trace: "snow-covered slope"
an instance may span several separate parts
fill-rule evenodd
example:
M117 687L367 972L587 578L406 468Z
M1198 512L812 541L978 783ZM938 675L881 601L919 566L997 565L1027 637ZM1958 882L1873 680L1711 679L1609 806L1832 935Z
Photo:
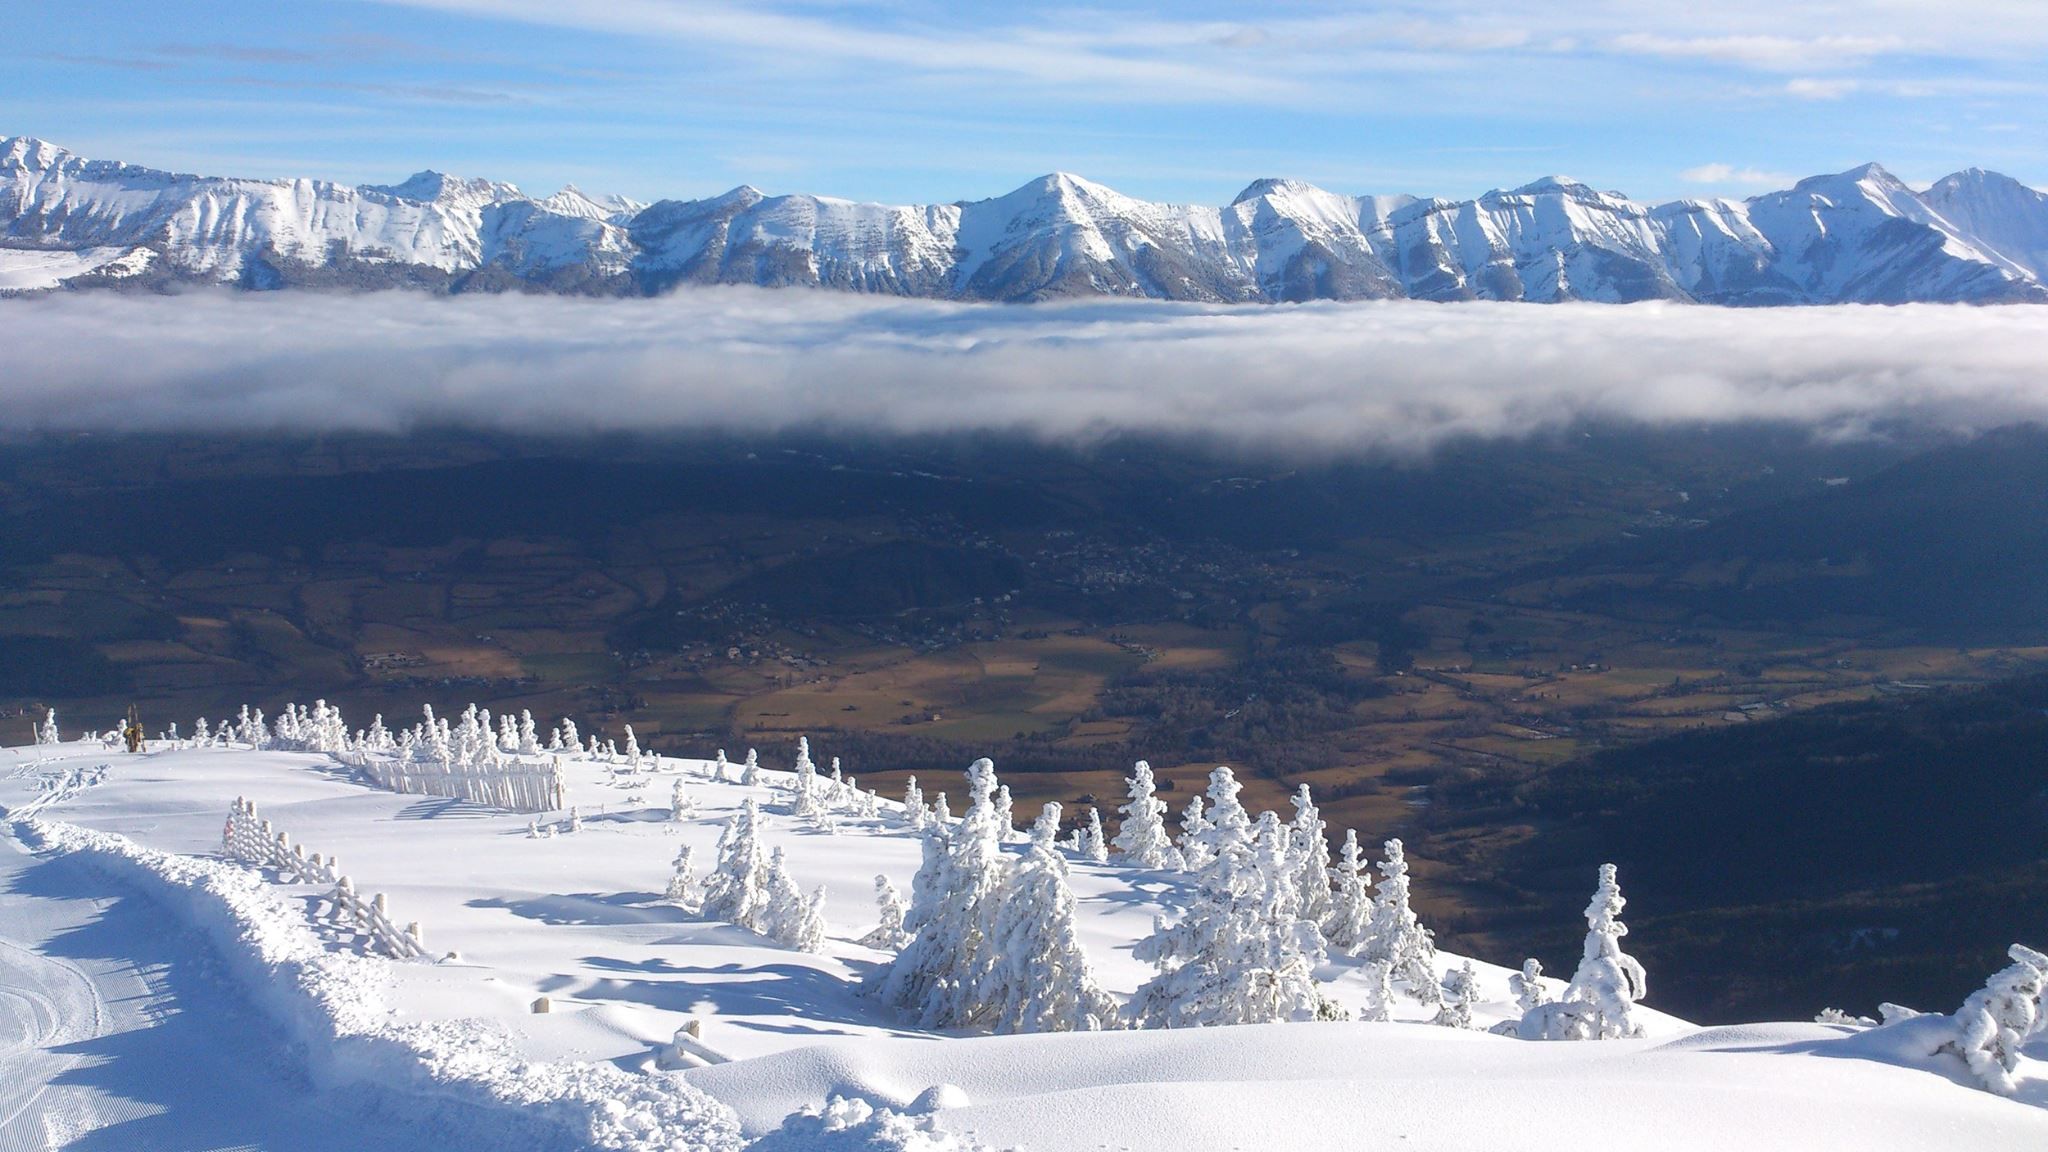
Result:
M0 291L191 280L255 287L412 285L452 290L524 287L600 293L658 292L683 283L801 286L931 298L1015 301L1105 295L1229 303L1390 298L1624 302L1655 299L1726 304L2048 301L2048 198L2008 178L1971 169L1918 194L1874 164L1745 201L1684 201L1653 207L1558 176L1466 201L1340 195L1294 180L1259 179L1224 208L1144 202L1069 173L1049 174L995 199L932 205L870 205L815 195L769 196L746 185L710 199L643 204L569 189L536 199L507 184L422 172L399 184L353 187L313 180L250 180L181 175L80 157L38 139L0 139ZM11 256L10 251L78 253L77 261Z
M528 818L455 800L375 790L329 756L204 746L127 755L94 740L0 751L0 846L65 864L68 883L13 884L0 906L0 951L50 952L39 916L92 895L75 863L104 873L108 893L140 893L208 942L179 944L188 979L230 979L269 1027L236 1027L251 1064L269 1058L289 1076L237 1081L282 1097L245 1102L253 1115L288 1118L308 1077L339 1124L356 1108L434 1136L437 1147L689 1148L731 1152L758 1138L759 1152L1024 1146L1048 1152L1104 1147L1181 1152L1320 1147L1338 1130L1372 1147L1578 1149L1595 1130L1627 1146L1670 1148L2022 1148L2048 1143L2048 1084L2031 1049L2016 1100L1979 1090L1954 1056L1914 1056L1880 1030L1800 1024L1705 1030L1644 1011L1645 1039L1542 1044L1424 1024L1429 1007L1403 997L1392 1023L1339 1022L976 1038L927 1033L862 989L887 954L857 942L875 923L871 878L881 872L907 893L923 847L890 804L879 819L841 810L835 829L793 814L793 775L770 770L756 786L714 781L705 761L651 760L636 772L586 759L564 764L578 816L544 815L556 835L530 838ZM35 1099L108 1146L197 1146L220 1127L198 1085L170 1094L163 1083L176 1058L114 1060L86 1080L69 1071L100 1023L27 1036L14 1063L0 1031L0 1066L17 1072L0 1096ZM686 845L707 865L722 823L750 799L762 805L766 845L782 851L803 890L824 889L827 933L821 952L800 952L663 902L670 860ZM246 796L300 847L333 856L362 893L385 893L393 920L418 920L434 960L384 961L325 919L329 888L252 870L219 857L225 811ZM1122 998L1152 971L1131 950L1158 913L1177 915L1189 896L1182 875L1070 860L1077 932L1105 987ZM929 1116L835 1135L791 1115L823 1108L832 1095ZM164 929L132 914L102 916L90 956L159 956ZM1479 1024L1515 1013L1503 968L1479 964ZM1366 989L1354 962L1337 957L1319 973L1334 997L1355 1005ZM133 1116L163 1098L190 1099L143 1140ZM680 779L696 809L677 820L664 808ZM665 1058L678 1028L695 1022L682 1054Z
M2048 195L2003 175L1974 168L1949 176L1938 182L1921 198L1956 228L2039 279L2048 275Z

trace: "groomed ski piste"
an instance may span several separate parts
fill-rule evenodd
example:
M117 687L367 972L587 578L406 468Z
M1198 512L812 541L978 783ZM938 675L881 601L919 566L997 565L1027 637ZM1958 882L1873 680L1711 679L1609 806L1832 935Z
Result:
M1189 924L1221 869L1135 866L1087 839L1057 846L1023 828L996 829L995 777L922 780L924 802L960 816L877 798L803 760L799 771L639 753L487 751L531 802L566 806L526 812L386 786L435 789L398 771L394 741L334 753L280 750L319 742L298 731L292 741L226 728L206 741L153 739L140 754L122 750L113 733L0 750L0 1148L1159 1149L1192 1152L1293 1148L2048 1148L2048 1047L2039 1034L2042 973L2016 948L2014 965L1963 1008L1935 1004L1886 1024L1785 1022L1701 1029L1641 1005L1611 1004L1608 1017L1565 979L1521 980L1521 970L1437 952L1434 989L1390 979L1369 943L1321 946L1306 1001L1289 1002L1286 978L1238 990L1282 1022L1207 1027L1132 1027L1131 1006L1171 962L1146 945L1162 925ZM1030 976L1035 965L1082 992L1006 1015L1004 1028L1072 1026L1084 1029L991 1036L986 1028L947 1027L941 1002L973 1002L974 985L942 972L948 895L934 881L970 886L947 848L988 832L996 868L1036 879L1059 906L1056 875L1072 893L1029 940L1007 934L983 960ZM878 909L877 876L902 895L926 980L909 969ZM1564 1031L1637 1031L1583 1042L1540 1042L1488 1030L1542 1017ZM1286 860L1276 820L1253 823L1249 848L1231 851L1263 866ZM751 855L757 901L729 880L705 887L720 858ZM1588 910L1596 944L1620 907L1611 883ZM758 847L734 850L728 829L751 818ZM1569 978L1580 958L1541 957ZM713 917L716 910L755 922L758 932ZM1073 982L1074 947L1093 981ZM532 801L531 776L558 790Z

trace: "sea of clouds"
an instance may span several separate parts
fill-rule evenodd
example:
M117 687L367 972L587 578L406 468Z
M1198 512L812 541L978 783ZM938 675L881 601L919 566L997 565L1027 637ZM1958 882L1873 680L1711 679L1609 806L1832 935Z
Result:
M1128 433L1194 437L1253 447L1410 452L1459 436L1523 436L1595 421L1662 426L1754 421L1802 423L1825 435L1853 435L1897 420L1964 430L2048 417L2048 307L1847 307L1740 310L1682 305L1338 304L1233 307L1102 301L1024 306L943 304L826 293L731 288L692 290L657 299L585 300L559 297L196 293L172 296L65 294L0 301L0 430L393 431L444 425L536 433L813 430L870 433L1008 432L1052 440L1090 440Z

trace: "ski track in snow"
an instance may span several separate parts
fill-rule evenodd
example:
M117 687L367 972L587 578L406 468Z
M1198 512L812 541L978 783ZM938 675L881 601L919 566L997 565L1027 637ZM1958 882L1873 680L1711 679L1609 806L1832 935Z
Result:
M16 838L12 818L0 839L0 1152L64 1147L134 1151L204 1147L316 1152L373 1147L401 1152L433 1146L408 1126L342 1110L309 1092L285 1059L287 1045L216 976L220 963L172 912L135 892L125 892L75 859L35 855Z

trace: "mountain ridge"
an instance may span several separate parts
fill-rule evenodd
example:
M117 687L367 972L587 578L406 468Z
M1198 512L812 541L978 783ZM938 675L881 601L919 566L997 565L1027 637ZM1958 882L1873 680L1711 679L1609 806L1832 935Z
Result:
M1555 174L1467 200L1339 194L1296 179L1258 178L1224 207L1140 201L1070 172L1048 173L996 198L923 205L883 205L809 194L770 195L747 185L705 199L640 202L567 188L537 197L510 184L425 170L391 185L201 176L86 158L35 137L0 138L0 292L221 283L246 288L517 290L648 296L688 283L799 287L951 300L1018 301L1107 296L1231 303L1380 299L1633 302L1647 300L1746 306L1849 303L2048 303L2048 196L2000 174L1967 168L1918 193L1875 163L1742 200L1707 198L1648 204Z

